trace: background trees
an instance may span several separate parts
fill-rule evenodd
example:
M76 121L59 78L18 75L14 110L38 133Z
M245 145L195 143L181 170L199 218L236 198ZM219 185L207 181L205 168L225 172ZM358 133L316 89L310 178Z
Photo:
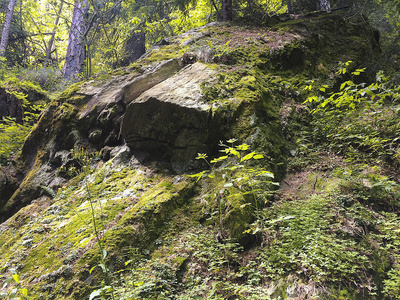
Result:
M17 0L10 0L7 10L6 16L1 37L0 46L0 55L2 58L5 54L5 51L7 47L8 43L9 35L11 26L11 22L13 17L15 4L16 4Z
M89 21L88 16L89 8L89 4L88 0L75 0L72 20L69 35L68 49L67 50L63 72L64 78L68 80L73 78L73 77L82 73L84 67L83 65L86 58L87 33L89 28Z
M347 17L361 13L367 15L386 38L382 40L386 46L392 45L392 52L396 49L399 33L399 16L400 0L341 0L333 2L326 0L174 0L170 1L146 0L75 0L74 2L62 0L0 0L0 24L3 30L0 54L5 57L8 66L51 69L60 74L62 69L65 79L77 78L74 74L88 76L130 63L156 42L167 36L175 35L214 20L261 23L268 23L271 16L288 12L296 14L319 10L327 10L348 7Z

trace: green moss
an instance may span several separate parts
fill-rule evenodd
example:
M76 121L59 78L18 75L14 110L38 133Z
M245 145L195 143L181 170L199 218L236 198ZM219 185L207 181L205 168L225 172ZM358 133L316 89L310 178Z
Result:
M397 229L388 224L373 224L375 215L365 210L357 201L365 200L361 185L348 187L346 197L326 195L297 202L290 202L284 199L261 212L265 198L256 203L236 185L226 187L223 179L207 180L199 185L190 180L140 169L112 167L110 162L76 177L44 206L34 203L19 211L0 232L0 265L19 266L20 273L31 286L35 299L84 299L105 279L99 267L90 275L89 270L100 262L99 246L94 233L93 216L101 233L101 243L107 251L106 263L113 274L125 267L124 263L135 249L139 252L131 284L126 286L144 293L146 287L156 295L160 290L150 290L153 285L178 297L198 297L245 298L251 295L256 300L271 294L285 298L289 297L293 286L304 286L316 278L327 285L322 287L337 297L354 299L358 296L355 288L344 279L340 296L328 283L334 276L323 274L316 266L325 268L337 275L343 269L356 283L360 276L350 272L347 265L349 260L381 289L383 280L391 267L388 248L370 246L375 242L384 246L383 240L397 239L389 234ZM362 37L352 38L359 33L348 24L344 28L335 16L292 21L280 26L282 33L288 30L299 33L300 38L280 49L261 43L258 39L237 37L234 33L239 27L213 27L211 35L186 47L175 44L156 49L145 59L130 67L96 79L102 85L113 76L141 73L145 64L182 56L186 52L196 52L207 46L216 50L217 57L211 67L218 71L217 81L202 84L204 98L212 107L211 128L218 128L224 138L234 138L252 145L252 149L264 155L266 159L254 166L274 171L277 180L283 178L286 165L287 145L281 130L280 106L289 98L293 106L292 115L296 115L296 103L302 102L306 96L301 87L302 82L316 75L324 78L331 75L337 60L357 59L370 54L366 40ZM57 100L52 102L32 138L46 140L71 130L76 126L76 113L89 98L78 93L82 84L75 84L67 89ZM334 176L326 178L322 172L314 172L297 191L305 199L308 193L328 191L334 194L339 180ZM263 247L243 252L236 240L247 246L245 230L261 232L250 237ZM38 149L37 164L25 180L28 188L37 170L48 157L43 149ZM218 213L221 198L223 202L223 244L216 238L220 236ZM397 274L393 272L386 287L394 289ZM312 267L300 253L306 251L315 263ZM73 275L56 274L65 267L71 267ZM304 130L301 120L297 119L294 131ZM369 258L370 269L361 264L365 255ZM342 229L349 224L357 224L349 231ZM254 224L255 215L266 214ZM339 28L343 34L336 36L335 28ZM365 235L361 236L359 228L365 228ZM275 287L275 292L263 287ZM380 230L384 227L387 233L383 234ZM312 242L319 247L310 248ZM359 197L350 197L351 192ZM358 287L366 282L358 282Z
M158 62L175 58L181 58L184 53L188 52L189 48L188 46L184 47L174 44L171 45L163 46L160 48L156 48L151 51L151 52L144 60L145 63L149 63Z
M80 90L82 83L76 83L74 84L73 84L62 92L62 94L55 100L62 102L68 99L72 96L78 91Z
M8 77L6 81L2 83L2 87L3 87L7 90L15 91L22 90L23 92L24 93L29 94L33 93L38 95L42 95L44 98L48 99L49 96L47 92L43 90L40 86L30 81L22 81L20 80L16 77Z

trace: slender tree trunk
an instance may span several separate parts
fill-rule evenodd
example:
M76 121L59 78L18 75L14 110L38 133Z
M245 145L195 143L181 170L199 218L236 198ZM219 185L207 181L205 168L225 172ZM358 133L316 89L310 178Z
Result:
M86 57L85 40L85 36L88 24L88 19L89 5L88 0L75 0L72 20L69 35L69 39L63 72L64 78L68 80L72 79L77 80L79 74L83 73L84 69L84 62Z
M5 56L5 52L8 44L9 35L11 26L12 19L15 5L16 5L17 0L10 0L7 10L5 22L4 23L3 30L0 43L0 57L4 57Z
M54 23L54 27L52 33L51 32L51 37L47 48L46 55L46 61L49 62L51 61L51 56L52 50L54 43L56 31L60 18L64 2L63 0L61 0L61 1L58 13L56 19Z
M221 13L222 22L223 21L231 21L233 17L232 9L233 5L232 4L232 0L222 0Z
M293 12L292 4L291 0L288 0L287 6L287 10L289 14L292 14Z
M331 9L330 2L329 0L318 0L317 3L317 10L321 10L328 11Z

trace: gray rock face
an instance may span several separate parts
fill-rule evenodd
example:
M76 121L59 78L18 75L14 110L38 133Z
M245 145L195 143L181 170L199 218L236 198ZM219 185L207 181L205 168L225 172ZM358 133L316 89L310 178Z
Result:
M188 167L198 151L207 151L209 142L213 139L212 116L211 107L202 100L201 85L204 81L210 82L214 80L215 72L203 64L198 62L183 69L178 73L148 90L138 97L130 102L122 121L121 132L128 146L134 151L145 151L151 153L153 157L171 162L173 169L179 172Z
M11 190L11 194L7 194L4 198L0 197L0 222L5 220L20 208L26 205L43 193L41 186L57 188L64 183L59 173L59 168L67 167L75 163L70 154L73 147L82 147L93 150L117 147L124 143L120 133L120 121L126 110L126 105L140 96L144 92L171 77L183 67L179 59L166 60L145 67L138 71L134 71L124 75L113 75L99 84L93 81L83 84L80 88L65 99L54 101L48 107L37 127L27 139L22 150L22 155L26 169L25 178L20 185ZM40 163L36 161L41 150ZM0 187L0 191L5 190L4 183Z

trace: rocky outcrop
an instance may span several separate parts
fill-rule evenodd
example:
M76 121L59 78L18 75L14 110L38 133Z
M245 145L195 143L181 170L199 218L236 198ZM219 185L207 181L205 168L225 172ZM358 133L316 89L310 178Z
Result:
M4 206L0 207L0 220L5 220L18 210L43 193L42 185L57 189L63 181L64 172L59 172L74 163L71 154L71 149L83 147L95 152L106 147L112 147L120 145L124 142L120 132L120 121L126 110L126 99L134 99L148 89L165 80L179 70L182 66L177 58L152 64L136 71L132 70L122 75L112 75L99 84L92 81L81 84L75 84L63 93L59 98L48 105L36 128L27 139L22 150L22 159L26 176L24 180L14 194Z
M296 20L270 28L245 28L220 24L201 28L179 37L170 38L151 50L145 57L129 67L84 83L75 84L48 105L39 122L24 144L20 161L23 179L16 192L0 199L0 221L5 221L0 228L0 265L16 265L37 299L84 299L105 280L100 268L93 269L107 252L106 263L112 273L125 267L124 263L134 256L135 264L156 257L161 260L148 269L142 269L156 279L138 294L141 298L153 297L150 293L165 283L169 296L197 285L196 281L184 282L184 274L198 278L214 273L218 276L220 268L225 268L232 246L238 251L261 245L257 227L251 225L271 195L265 192L262 199L256 199L249 173L261 169L275 173L275 181L282 179L285 173L288 153L281 127L280 106L286 100L302 104L306 95L298 83L316 77L334 80L338 60L357 60L362 63L362 53L375 53L375 42L369 38L370 27L364 23L365 31L357 30L337 15ZM233 138L250 145L252 150L263 155L264 159L242 169L245 162L240 161L230 168L218 170L207 179L197 182L186 175L201 169L201 161L195 159L197 153L207 153L211 159L218 153L218 143ZM240 286L240 276L251 277L237 259L229 276ZM206 251L219 252L223 259L208 269L199 269L208 255ZM16 171L11 175L0 173L0 189L7 192L13 184ZM270 191L273 185L270 172L266 172L258 190ZM348 27L343 29L343 38L325 30L333 24ZM349 39L355 41L350 54L346 55ZM142 283L135 278L131 287L139 290ZM106 252L97 249L99 237ZM200 257L197 262L191 258L194 251ZM236 177L228 182L231 174L237 170ZM170 269L162 269L169 264L174 266ZM0 282L7 276L0 273ZM275 222L278 227L285 218ZM268 238L271 243L278 235ZM168 261L160 262L166 256Z
M179 174L197 166L194 158L198 152L216 153L218 141L235 137L252 144L255 148L271 157L274 162L270 166L278 177L284 175L285 149L278 116L280 97L270 91L276 87L268 79L270 72L302 72L303 76L314 76L318 71L321 76L329 76L329 64L335 61L334 57L327 55L324 46L332 50L332 43L336 45L333 53L342 53L340 59L344 59L342 49L348 49L347 39L351 38L357 42L358 52L351 50L348 59L361 60L360 52L372 55L377 48L373 39L368 38L369 31L373 36L372 29L366 25L360 30L348 25L344 26L341 18L337 16L292 21L288 32L270 31L271 36L255 34L251 31L235 32L234 28L227 29L231 38L230 42L221 41L211 49L208 40L217 34L213 30L215 24L191 31L181 36L168 39L168 43L153 48L138 63L98 79L73 85L49 105L36 127L24 144L21 158L25 179L5 206L0 207L1 220L5 220L32 200L43 194L41 185L56 189L68 179L62 170L76 164L70 150L81 147L102 152L102 159L108 159L111 148L127 143L136 159L143 163L159 162L167 169ZM338 25L346 36L336 40L324 30ZM204 53L208 53L206 61L220 63L212 66L196 60L204 58ZM187 52L194 58L189 61L184 59ZM306 30L316 31L318 27L322 29L317 35ZM251 45L247 43L253 38Z
M134 151L143 151L151 153L153 157L170 162L176 171L181 172L186 169L192 163L196 153L210 151L210 145L215 145L222 136L215 126L212 107L202 99L201 84L206 81L210 82L214 81L216 72L205 65L198 62L183 69L178 73L159 84L148 90L135 99L130 101L122 122L121 133L128 146Z

